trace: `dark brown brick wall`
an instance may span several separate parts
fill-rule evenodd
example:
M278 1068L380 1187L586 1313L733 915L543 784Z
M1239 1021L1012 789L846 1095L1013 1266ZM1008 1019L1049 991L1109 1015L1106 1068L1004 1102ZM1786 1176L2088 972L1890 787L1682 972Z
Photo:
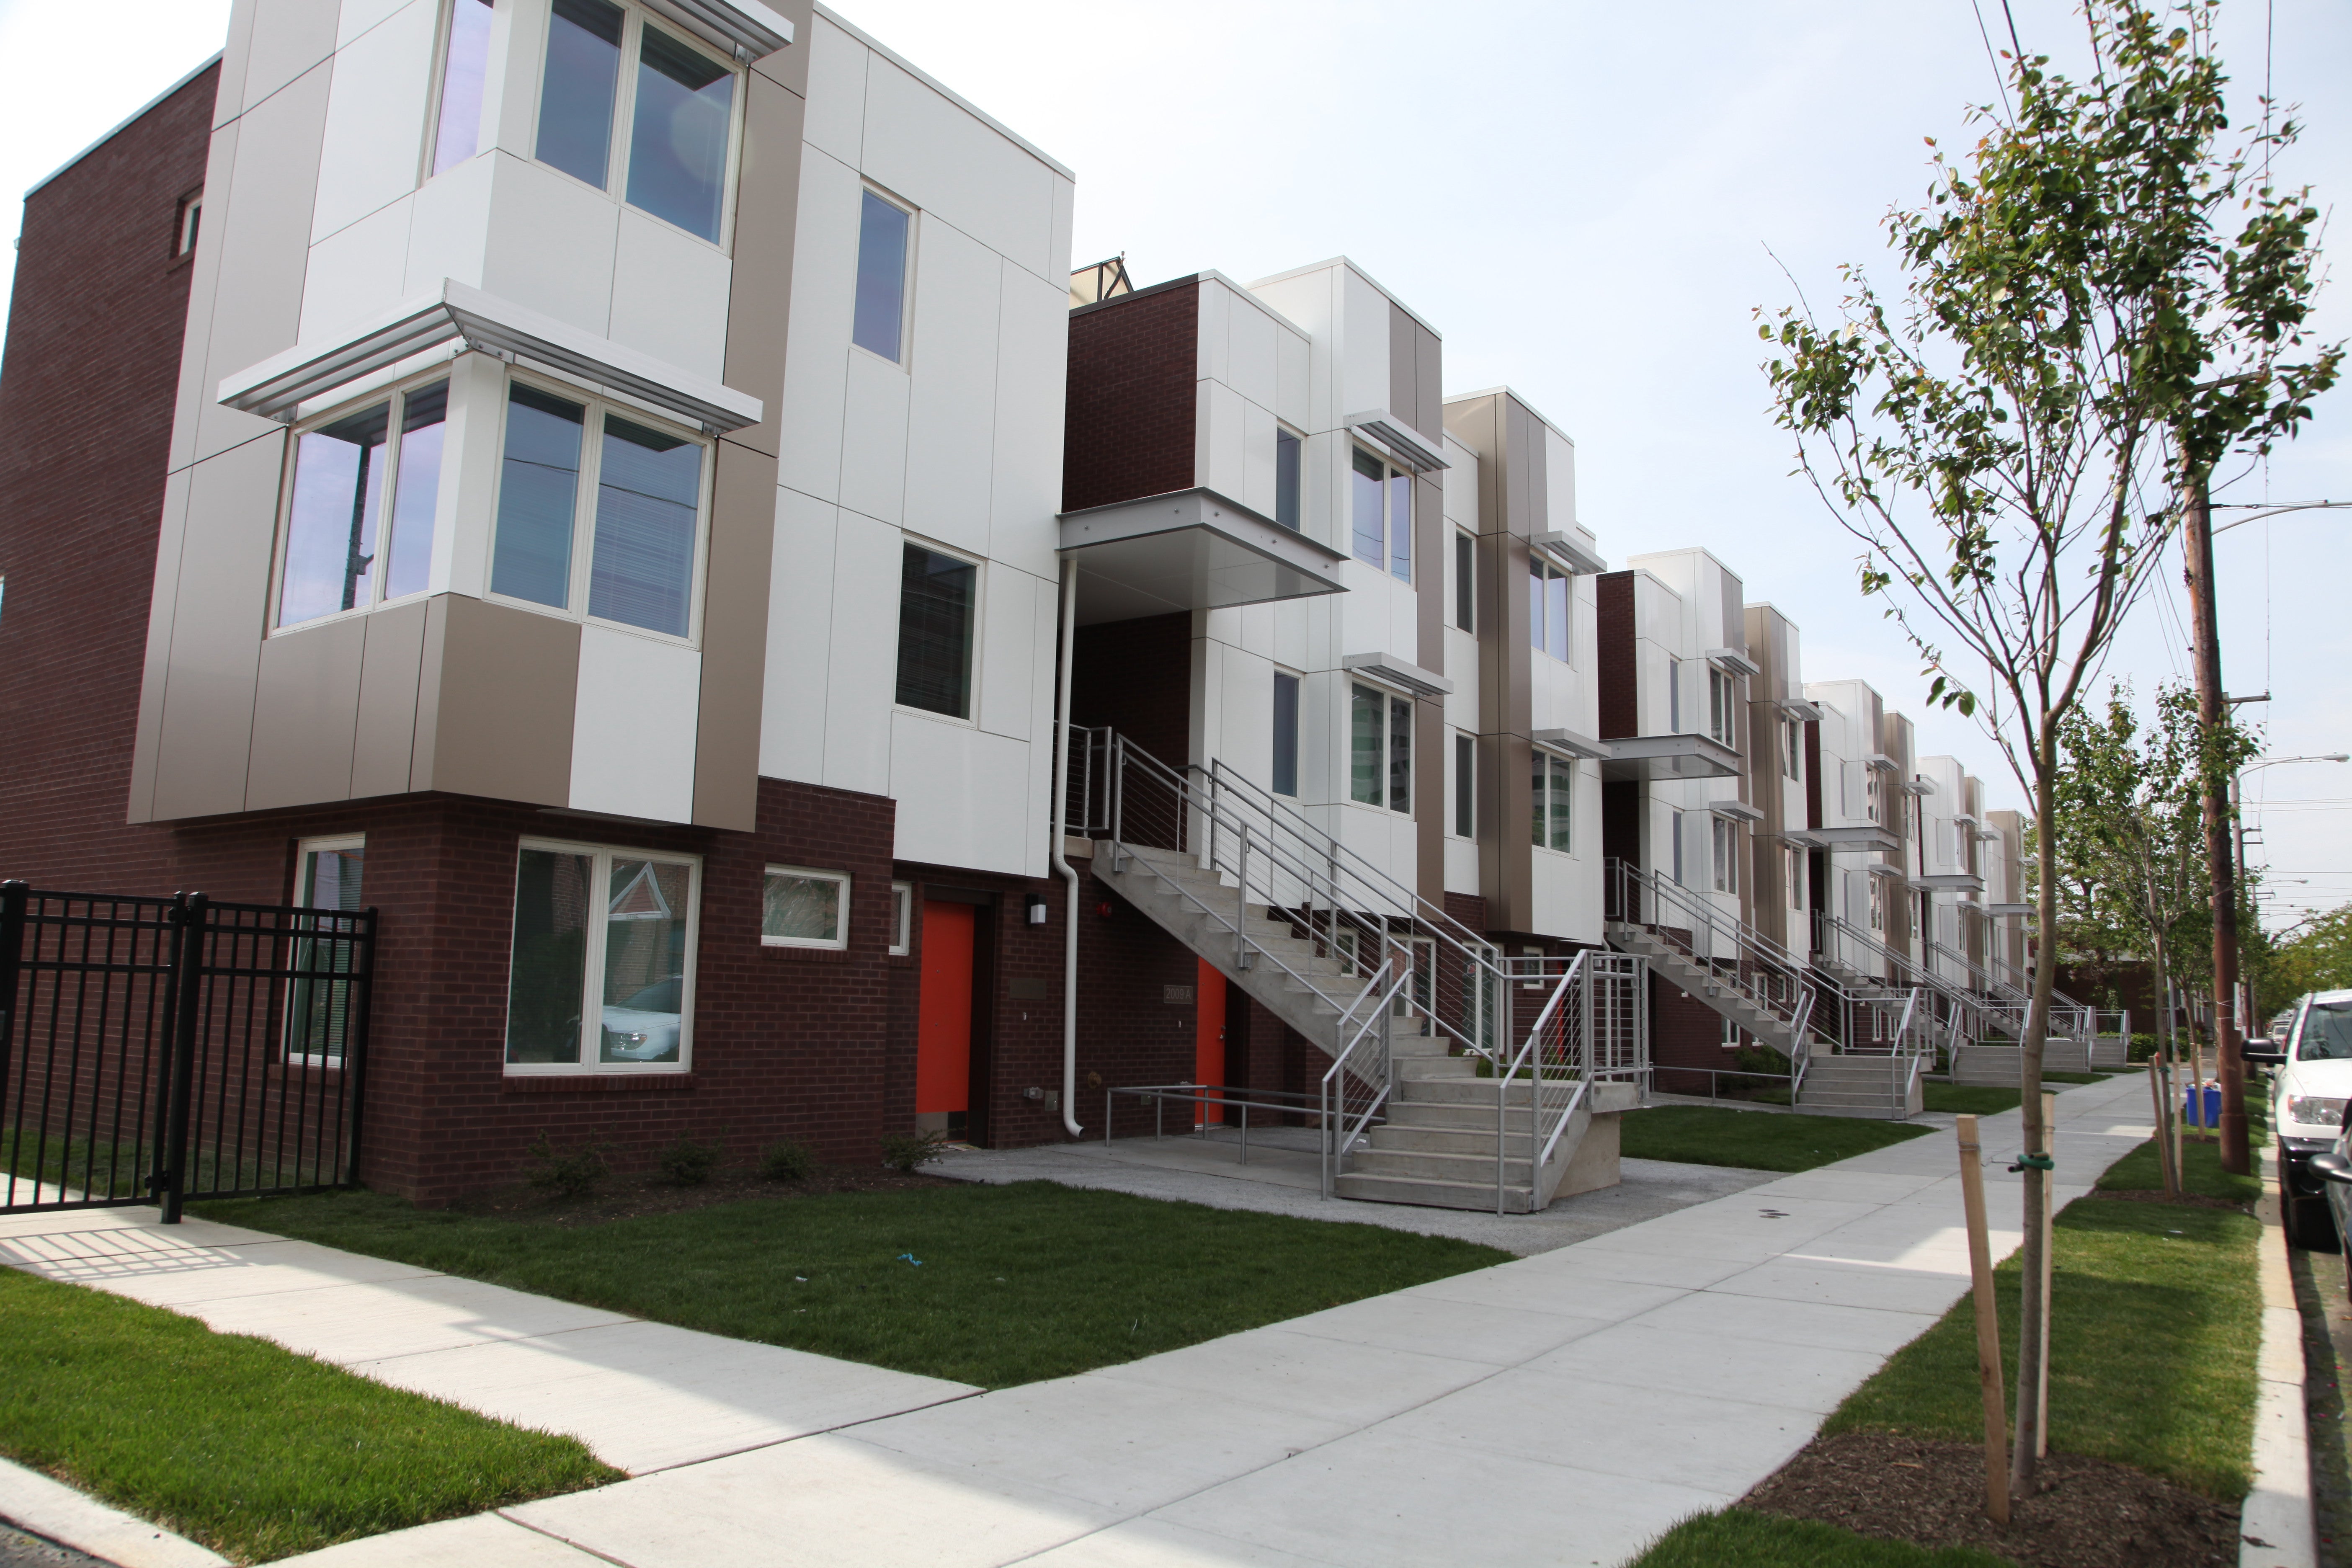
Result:
M123 830L154 563L193 257L175 255L181 201L203 184L218 67L199 74L26 199L0 380L0 728L8 756L0 774L0 875L152 889L167 853L162 830Z
M1723 1048L1723 1017L1652 972L1651 1010L1653 1062L1657 1069L1654 1085L1663 1093L1708 1095L1711 1079L1704 1073L1674 1070L1677 1066L1728 1071L1735 1067L1736 1052ZM1720 1089L1727 1090L1761 1082L1758 1079L1721 1079Z
M1635 736L1639 733L1633 573L1623 571L1595 576L1595 621L1599 724L1601 738L1609 739Z
M1192 685L1192 614L1176 613L1078 628L1075 636L1071 706L1073 721L1082 727L1110 726L1171 768L1182 768L1190 757Z
M1199 367L1199 284L1188 279L1075 312L1070 322L1063 509L1072 510L1193 488L1196 470L1195 449Z

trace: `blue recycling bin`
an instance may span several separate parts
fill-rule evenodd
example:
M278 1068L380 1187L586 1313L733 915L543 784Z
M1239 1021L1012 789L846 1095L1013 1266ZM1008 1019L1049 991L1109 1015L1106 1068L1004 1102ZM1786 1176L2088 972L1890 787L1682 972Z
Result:
M2200 1089L2203 1096L2202 1121L2199 1120L2198 1097L2200 1091L2199 1087L2191 1086L2183 1092L2182 1118L2190 1125L2210 1130L2218 1129L2221 1110L2221 1090L2219 1084L2207 1084Z

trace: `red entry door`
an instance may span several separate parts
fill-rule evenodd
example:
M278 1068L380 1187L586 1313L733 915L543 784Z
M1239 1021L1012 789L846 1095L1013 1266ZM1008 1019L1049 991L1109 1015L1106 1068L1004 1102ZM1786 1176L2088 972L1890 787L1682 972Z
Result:
M917 1113L961 1113L969 1110L975 910L972 905L928 900L923 903L916 1097Z
M1223 974L1204 960L1198 961L1196 986L1196 1033L1194 1082L1220 1086L1225 1081L1226 982ZM1223 1107L1196 1106L1195 1123L1223 1121Z

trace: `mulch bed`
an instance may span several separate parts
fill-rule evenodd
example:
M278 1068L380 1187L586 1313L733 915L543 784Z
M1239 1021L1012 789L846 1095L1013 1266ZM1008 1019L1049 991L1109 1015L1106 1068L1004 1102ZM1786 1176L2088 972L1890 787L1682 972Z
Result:
M927 1173L910 1174L879 1166L821 1165L799 1183L769 1180L749 1166L721 1169L700 1185L679 1184L655 1172L618 1173L607 1178L598 1191L583 1198L566 1198L521 1184L463 1200L452 1206L458 1212L559 1226L582 1226L751 1200L782 1200L842 1193L887 1192L967 1184Z
M1998 1526L1983 1514L1984 1451L1981 1446L1868 1433L1849 1433L1816 1440L1741 1501L1750 1510L1823 1521L1861 1534L1932 1547L1966 1544L1998 1554L2027 1568L2233 1568L2239 1561L2239 1509L2111 1461L2052 1453L2042 1464L2041 1494L2012 1502L2011 1525Z

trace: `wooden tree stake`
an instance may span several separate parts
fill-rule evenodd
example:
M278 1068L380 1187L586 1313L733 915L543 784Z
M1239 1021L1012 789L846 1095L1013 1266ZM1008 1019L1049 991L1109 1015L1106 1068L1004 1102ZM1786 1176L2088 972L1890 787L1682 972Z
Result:
M1996 1522L2005 1524L2010 1521L2009 1471L2006 1412L2000 1333L1988 1233L1977 1116L1965 1114L1956 1118L1961 1183L1971 1265L1977 1339L1985 1426L1986 1512Z
M2037 1457L2046 1457L2048 1450L2049 1410L2049 1384L2053 1287L2055 1244L2053 1218L2055 1170L2046 1173L2042 1185L2042 1213L2044 1242L2039 1287L2042 1295L2043 1331L2037 1372L2037 1412L2036 1444ZM2054 1158L2055 1091L2043 1091L2043 1152Z

